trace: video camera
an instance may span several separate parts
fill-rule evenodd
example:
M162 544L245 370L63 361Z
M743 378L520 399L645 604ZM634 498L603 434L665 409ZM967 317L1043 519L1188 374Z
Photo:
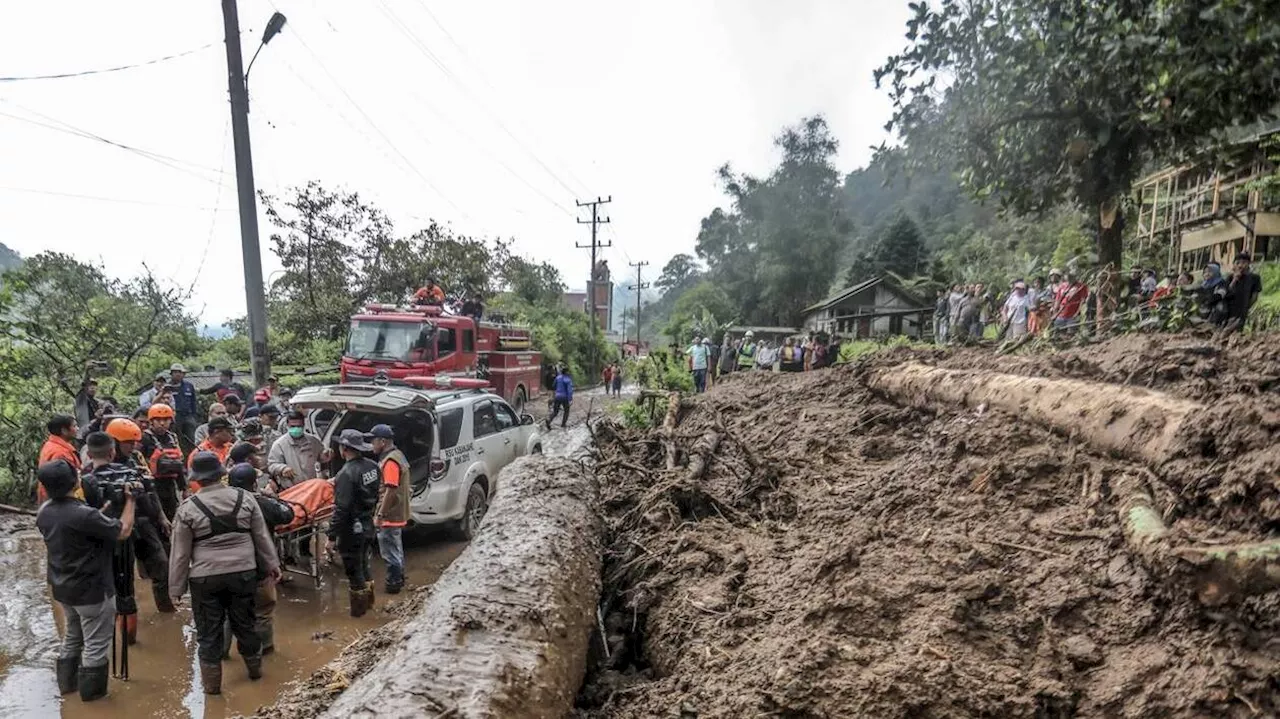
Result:
M104 468L93 473L95 484L101 494L104 504L110 503L110 515L118 518L123 509L126 500L125 491L127 487L132 489L135 494L145 490L145 477L135 469L126 467Z

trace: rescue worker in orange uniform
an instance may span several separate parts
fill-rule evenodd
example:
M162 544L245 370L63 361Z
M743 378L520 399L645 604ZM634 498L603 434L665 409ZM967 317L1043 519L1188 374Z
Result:
M179 439L171 429L175 416L174 410L166 404L153 404L147 411L147 428L143 435L142 452L156 486L156 491L166 518L171 521L181 500L185 495L185 463Z
M198 452L210 452L217 456L220 463L225 467L235 439L234 426L227 417L215 417L208 422L208 428L209 436L193 451L188 459L188 469L191 469L191 460ZM192 480L187 488L190 493L198 492L201 484Z
M56 415L48 421L46 427L49 435L39 452L38 466L61 459L67 461L78 475L81 467L80 456L73 443L80 432L75 418L68 415ZM42 504L49 498L42 484L37 486L37 504ZM71 494L78 499L84 500L83 488L78 487Z
M143 491L137 493L137 517L133 534L134 552L141 575L152 582L153 597L159 612L168 613L176 611L168 595L168 574L170 522L165 515L145 458L139 449L143 439L142 430L130 419L118 418L110 421L106 427L106 434L115 441L115 462L135 470L142 479ZM129 629L130 641L136 636L136 615Z
M414 298L415 304L422 305L442 305L445 300L445 294L443 290L436 282L435 278L428 278L425 286L416 291Z

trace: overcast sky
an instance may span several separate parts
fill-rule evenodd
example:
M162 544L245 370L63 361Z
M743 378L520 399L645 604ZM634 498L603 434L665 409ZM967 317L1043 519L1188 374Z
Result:
M585 284L588 228L574 223L574 200L611 195L608 258L616 276L629 262L647 260L653 276L673 253L691 251L701 218L724 200L713 171L727 160L742 170L766 172L777 158L770 142L783 125L823 112L841 142L840 169L864 166L890 112L885 95L873 87L872 70L902 44L906 0L659 0L642 4L577 0L240 0L242 39L247 64L273 10L284 12L289 24L262 52L250 75L252 141L257 187L275 194L312 179L358 191L381 206L408 233L432 216L467 234L515 237L519 252L559 267L571 289ZM7 4L0 28L0 77L72 72L136 63L207 47L179 58L115 73L54 80L0 83L0 241L26 256L52 249L101 263L115 276L135 276L142 263L179 286L193 288L192 308L210 325L245 312L220 3L216 2L45 0ZM264 274L281 269L267 240L272 228L260 217ZM72 134L82 131L153 154L146 155Z

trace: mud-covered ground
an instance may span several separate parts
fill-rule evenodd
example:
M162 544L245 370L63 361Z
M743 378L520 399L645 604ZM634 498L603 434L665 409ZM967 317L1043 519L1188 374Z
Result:
M899 406L869 392L859 378L865 367L847 367L804 375L753 374L734 377L684 410L674 433L678 469L667 471L662 432L600 431L601 475L611 533L605 571L609 667L590 678L579 700L580 717L690 716L895 717L1246 717L1280 714L1280 597L1272 594L1209 610L1177 578L1151 575L1127 550L1109 497L1112 480L1141 468L1009 416L977 410ZM1221 407L1274 410L1271 387L1280 374L1280 351L1259 340L1220 344L1195 339L1138 337L1048 355L995 357L989 350L893 352L870 361L890 364L911 359L950 366L1138 384L1205 402L1207 423ZM1222 467L1269 448L1265 431L1249 441L1225 438L1216 457L1187 457L1158 493L1173 522L1211 539ZM709 432L722 437L704 478L689 477L688 461ZM1235 527L1259 539L1276 528L1270 518L1240 519L1248 502L1234 502Z

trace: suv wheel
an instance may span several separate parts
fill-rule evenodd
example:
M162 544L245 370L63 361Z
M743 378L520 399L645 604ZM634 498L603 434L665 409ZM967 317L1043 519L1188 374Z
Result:
M457 533L465 540L472 540L477 532L487 509L488 502L485 490L480 483L474 482L469 488L466 500L466 504L463 516L457 522Z

